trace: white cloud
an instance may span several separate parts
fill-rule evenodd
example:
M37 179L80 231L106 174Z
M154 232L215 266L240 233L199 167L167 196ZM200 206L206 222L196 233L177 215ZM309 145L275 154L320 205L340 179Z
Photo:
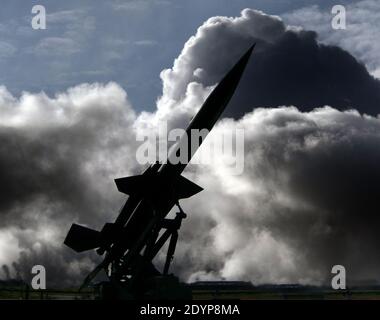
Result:
M189 269L182 272L189 279L200 273L203 279L212 270L209 277L250 280L255 283L288 283L319 284L328 282L331 265L342 263L349 269L351 280L364 279L378 279L377 231L375 227L380 221L373 215L379 187L377 183L380 173L377 164L380 154L376 147L380 142L380 118L362 117L355 111L340 112L328 106L305 114L290 106L276 109L258 109L233 124L245 129L246 147L244 175L232 177L220 173L219 167L211 166L200 168L194 180L206 189L200 195L189 200L185 206L190 216L183 226L182 246L176 259L177 263L187 265ZM232 194L225 189L226 183L239 188L242 183L251 185L243 192ZM223 122L215 130L222 130ZM368 248L364 252L357 248ZM212 222L206 223L209 218Z
M47 56L51 55L56 56L68 56L83 51L86 46L96 27L96 21L94 17L90 15L86 10L82 9L83 10L68 10L52 12L47 14L47 28L45 31L49 34L46 36L41 38L37 38L37 42L30 47L26 48L26 52L38 55Z
M47 14L47 19L50 23L54 24L59 23L59 24L76 23L78 19L81 19L86 14L85 10L61 10L63 11L49 12Z
M142 46L154 46L158 44L157 41L146 39L144 40L139 40L134 42L135 45Z
M11 264L19 259L20 250L18 246L18 240L13 233L11 229L0 229L0 266L7 265ZM5 278L15 276L15 274L9 270L10 274L6 274L6 272L4 269L0 269L0 278Z
M171 1L161 0L130 0L126 1L116 1L112 3L112 8L117 11L121 10L126 11L130 11L135 13L135 12L147 10L153 6L162 6L169 5Z
M42 39L33 49L34 54L39 55L57 55L66 56L80 52L80 45L73 40L74 39L59 37L48 37Z
M11 236L19 239L19 249L14 252L22 252L16 271L24 275L31 273L26 264L34 262L43 256L51 266L52 261L45 257L46 251L60 258L63 270L72 259L66 262L62 243L71 222L91 223L113 217L123 198L114 185L113 178L130 174L136 164L134 151L136 143L132 125L135 119L135 114L128 101L125 91L116 83L100 84L81 84L51 98L42 92L38 94L25 92L18 98L12 96L3 86L0 90L0 138L1 142L0 159L1 164L0 174L3 182L1 208L1 229L9 233L6 239ZM67 280L72 281L71 275L67 274ZM4 259L13 262L4 256L1 262L5 263ZM1 243L7 246L8 240Z
M12 56L12 55L16 53L17 49L16 47L9 43L8 42L0 41L0 59L8 58Z
M345 5L346 9L346 16L347 30L334 30L331 26L331 21L333 16L328 8L322 9L318 6L314 5L293 11L283 15L284 20L293 25L299 25L307 29L317 31L322 42L341 46L366 64L373 75L377 75L376 71L380 66L379 54L380 48L378 37L380 30L380 26L378 22L380 19L380 2L375 0L364 0Z

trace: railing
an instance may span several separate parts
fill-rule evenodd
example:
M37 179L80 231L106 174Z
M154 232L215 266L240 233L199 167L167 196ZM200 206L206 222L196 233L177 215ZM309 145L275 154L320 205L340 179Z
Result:
M56 290L52 289L40 290L34 290L27 286L26 287L12 288L0 288L0 299L23 300L86 300L95 300L95 294L94 290L87 290L83 292L78 292L78 290Z

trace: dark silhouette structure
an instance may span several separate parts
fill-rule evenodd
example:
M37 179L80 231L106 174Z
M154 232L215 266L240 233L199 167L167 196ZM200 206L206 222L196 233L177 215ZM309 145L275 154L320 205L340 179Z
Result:
M191 148L191 130L211 130L223 112L231 98L239 82L254 47L254 44L240 59L221 81L209 96L199 111L188 126L186 133L171 150L168 162L163 164L157 162L148 167L141 175L121 178L115 180L118 190L129 196L119 215L114 223L106 223L101 231L96 231L80 225L73 224L66 237L64 243L75 251L80 252L97 248L97 253L101 255L105 254L104 260L88 275L81 287L87 286L100 270L105 269L108 273L110 280L105 290L108 297L123 298L139 298L143 297L158 298L151 292L159 288L166 288L179 298L183 297L178 292L178 280L174 277L168 275L169 267L174 254L181 222L186 216L179 203L180 199L188 198L200 192L202 188L180 175L196 151ZM162 247L169 239L169 243L166 260L162 274L155 268L152 261ZM170 162L171 156L178 155L184 142L188 147L187 160L176 164ZM175 205L179 210L174 219L165 218ZM198 147L204 141L198 141Z

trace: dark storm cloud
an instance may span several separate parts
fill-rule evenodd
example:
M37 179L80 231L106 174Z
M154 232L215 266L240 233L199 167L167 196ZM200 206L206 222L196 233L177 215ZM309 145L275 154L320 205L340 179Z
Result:
M341 264L345 266L350 284L366 280L379 281L380 256L378 252L380 219L378 213L378 198L380 194L380 150L380 119L360 116L357 112L343 112L328 107L310 112L301 112L294 108L282 108L275 109L258 109L238 121L220 125L217 130L227 126L244 128L246 144L244 175L236 177L226 175L222 169L212 166L200 169L195 180L206 189L197 199L191 199L185 207L189 212L189 221L184 222L180 248L176 261L183 276L193 279L212 279L217 278L250 280L256 283L330 283L332 265Z
M283 105L294 105L302 111L309 111L315 108L330 105L340 110L355 109L362 113L377 115L380 110L380 81L371 76L364 65L357 61L350 53L336 46L318 44L316 32L289 28L278 17L270 16L246 8L238 18L214 17L205 22L198 30L196 35L188 41L182 53L172 68L163 72L164 88L170 97L177 100L184 96L187 85L192 82L198 82L205 86L214 85L225 73L250 44L257 43L254 54L243 77L241 84L225 114L237 118L257 107L275 107Z
M276 44L259 43L255 57L250 65L247 76L242 84L242 88L226 115L241 116L253 107L265 106L274 107L281 105L295 105L302 111L309 111L317 107L331 105L340 110L355 109L363 113L374 115L380 114L380 81L372 77L363 64L359 63L349 52L337 47L317 44L315 32L299 32L298 35L288 30Z
M0 233L4 233L2 240L8 244L13 242L13 252L1 252L0 263L4 260L3 255L15 257L19 253L19 259L14 264L13 274L30 275L31 265L26 262L38 264L41 259L50 267L50 284L59 282L54 275L61 275L61 282L76 280L84 267L91 268L91 259L86 257L75 262L78 256L62 246L63 239L70 225L74 221L99 227L105 217L112 217L121 204L121 199L112 180L119 175L130 173L135 165L133 148L135 136L131 126L135 118L134 112L130 107L124 91L114 83L105 84L81 85L50 98L43 94L24 94L18 99L14 98L3 87L1 91L0 144L0 214L1 220ZM72 264L77 265L77 270L72 272ZM63 276L63 268L67 272Z
M51 99L43 95L26 94L18 101L8 109L3 105L4 114L0 130L0 174L2 183L0 187L1 197L0 207L3 216L18 205L23 205L41 197L51 202L66 205L75 204L76 207L88 212L100 205L97 201L99 193L103 192L102 188L95 182L98 177L104 184L100 176L118 169L113 167L112 159L107 159L109 150L123 148L132 144L127 141L135 141L128 125L134 118L132 110L130 114L122 108L128 108L128 103L125 99L125 92L115 84L103 85L84 85L71 89L67 94L63 94ZM116 166L121 169L122 164Z
M379 78L380 73L379 56L380 46L378 41L379 27L378 22L380 18L380 3L376 0L366 0L362 1L355 1L345 6L348 19L347 29L342 33L343 30L331 30L331 21L332 15L330 11L317 5L310 5L281 16L284 20L303 27L308 30L312 30L317 31L319 40L325 43L338 45L349 52L362 61L364 61L366 66L375 77Z
M244 175L232 178L217 166L200 169L196 179L205 189L204 194L190 200L194 221L208 221L203 227L192 228L191 223L184 224L184 238L177 257L178 269L186 279L222 278L251 280L256 283L275 282L327 283L331 277L331 267L336 264L346 265L350 281L360 281L364 279L379 279L380 257L377 252L379 220L376 213L376 204L379 194L379 160L380 130L378 118L363 117L358 113L379 114L379 82L369 75L365 67L347 52L337 47L317 43L315 33L285 26L280 18L247 9L238 18L214 17L205 22L187 43L171 69L163 70L162 75L164 91L155 116L179 122L171 115L179 113L184 120L191 115L198 104L194 97L205 95L220 78L252 42L258 43L244 77L226 115L246 116L232 125L245 128L246 150ZM247 115L255 107L273 107L266 110L262 109ZM283 105L295 105L299 109L279 108ZM312 111L327 104L333 107ZM346 109L355 109L355 112L340 112Z

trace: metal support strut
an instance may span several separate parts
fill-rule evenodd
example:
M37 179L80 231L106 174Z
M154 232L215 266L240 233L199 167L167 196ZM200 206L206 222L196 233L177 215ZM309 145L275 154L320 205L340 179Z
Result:
M176 217L173 221L172 219L173 223L169 228L170 232L171 232L169 245L163 272L164 275L167 275L169 270L170 265L173 259L176 246L178 238L178 230L180 229L181 225L182 219L185 219L187 216L184 212L179 204L177 200L176 204L179 210L180 211L176 213Z

